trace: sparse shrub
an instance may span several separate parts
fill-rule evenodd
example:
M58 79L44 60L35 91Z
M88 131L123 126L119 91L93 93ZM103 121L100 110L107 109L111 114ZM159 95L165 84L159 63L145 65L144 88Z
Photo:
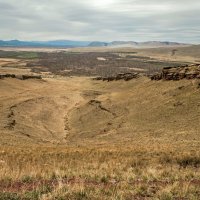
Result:
M168 154L164 154L160 156L162 157L159 158L160 163L163 164L172 164L174 160L172 156Z
M133 160L131 164L131 166L132 168L145 166L145 164L147 163L143 162L143 160Z
M109 179L109 177L108 176L104 176L101 178L101 182L105 184L108 183Z
M1 193L0 194L0 200L20 200L21 199L18 195L17 193L12 193L4 192L6 193L3 192Z
M51 176L52 181L53 180L56 180L58 178L55 172L53 172Z
M87 193L83 191L79 191L79 192L74 193L75 199L78 200L84 200L89 199Z
M45 185L40 188L33 190L29 192L27 192L23 195L23 199L28 200L35 200L39 199L39 198L41 195L50 193L52 190L52 189L49 185Z
M172 194L169 192L164 192L160 195L159 199L162 200L173 200L174 199Z
M189 166L193 167L197 167L196 168L200 166L200 157L195 157L188 156L181 158L177 158L177 162L181 168L182 167L185 168Z
M22 199L27 200L38 200L40 195L40 191L36 190L32 190L34 191L27 192L24 194Z
M13 180L9 177L5 177L2 181L2 182L5 187L9 187L11 185L12 181Z
M29 183L33 182L34 178L30 176L26 175L27 176L23 176L21 180L23 183Z
M150 196L148 191L148 187L146 185L143 185L139 186L136 190L136 194L142 197L146 197Z

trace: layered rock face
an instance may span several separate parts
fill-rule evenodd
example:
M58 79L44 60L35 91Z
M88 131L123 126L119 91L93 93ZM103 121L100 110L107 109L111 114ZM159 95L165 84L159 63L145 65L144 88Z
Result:
M109 81L107 82L112 81L123 80L128 81L135 78L138 78L139 74L137 73L120 73L115 76L105 77L98 77L94 78L94 80L98 80Z
M192 64L194 65L189 65L177 67L169 67L163 68L162 72L157 74L155 74L150 77L152 81L153 80L173 80L190 79L200 79L200 64Z

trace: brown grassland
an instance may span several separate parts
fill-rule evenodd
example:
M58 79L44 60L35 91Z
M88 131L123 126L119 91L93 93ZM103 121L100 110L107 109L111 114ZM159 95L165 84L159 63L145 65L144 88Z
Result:
M84 199L99 200L132 200L136 199L172 200L170 199L184 200L189 199L196 200L200 199L200 80L164 81L152 81L146 77L142 77L127 82L122 80L111 82L95 81L88 77L66 77L56 76L43 78L43 80L19 80L10 78L0 79L0 200L34 200L38 199L43 200L80 200ZM7 68L8 72L13 69Z

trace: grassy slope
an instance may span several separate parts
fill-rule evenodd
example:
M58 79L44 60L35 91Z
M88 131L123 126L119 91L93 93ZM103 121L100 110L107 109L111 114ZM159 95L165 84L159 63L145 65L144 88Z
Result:
M129 81L107 82L95 81L85 78L75 78L63 80L54 80L48 79L47 82L29 81L0 80L1 100L0 109L21 102L15 111L18 116L15 121L20 124L19 118L23 117L23 123L33 128L30 129L17 125L15 130L1 130L0 167L0 194L0 199L134 199L198 199L200 194L200 172L199 168L200 162L199 136L200 130L199 126L200 120L200 91L198 87L198 81L192 81L184 80L176 82L172 81L164 81L154 82L145 78ZM34 105L35 110L39 109L37 116L41 117L44 108L52 109L50 113L56 113L56 117L49 116L49 120L55 119L59 122L62 116L67 113L66 130L67 128L66 143L54 145L55 140L61 141L62 134L57 138L54 127L50 129L55 131L53 135L43 129L34 129L34 125L43 119L44 124L48 123L47 117L35 121L33 117L29 118L34 109L26 111L26 98L37 99L42 96L46 102L39 101ZM31 138L19 133L20 131L31 135ZM55 106L49 107L53 99ZM78 101L74 106L73 101ZM58 113L58 108L62 108Z
M156 82L151 81L145 78L142 78L128 82L115 82L109 83L97 82L93 88L103 93L103 94L95 98L102 103L100 107L97 103L90 104L87 102L73 111L72 116L72 128L74 128L74 134L71 135L70 139L76 138L76 143L80 138L98 142L101 141L107 142L107 140L111 140L112 142L128 140L130 138L145 138L145 137L163 140L164 141L172 141L179 140L180 134L183 139L191 140L196 140L200 131L199 127L200 119L199 120L200 110L199 104L200 100L199 90L197 85L198 81L192 81L166 82L162 81ZM105 108L102 111L101 107Z

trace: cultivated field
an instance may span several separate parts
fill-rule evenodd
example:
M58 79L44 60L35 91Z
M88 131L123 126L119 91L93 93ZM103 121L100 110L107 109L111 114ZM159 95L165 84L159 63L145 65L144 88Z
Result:
M41 73L44 79L38 80L33 79L25 80L20 80L13 78L0 79L0 200L8 199L16 200L41 199L45 200L56 199L62 200L89 199L103 200L111 199L115 200L150 199L166 200L171 199L191 199L198 200L200 196L200 84L199 79L172 81L152 81L144 75L160 71L163 66L177 65L192 62L192 60L168 60L156 58L151 59L149 54L144 55L140 52L136 53L122 49L115 52L95 52L91 53L80 51L70 53L62 52L40 53L36 52L0 52L0 74L6 73L31 74ZM132 70L142 73L140 77L129 81L120 80L120 81L107 82L92 80L93 75L111 75L120 72L123 67L133 68ZM131 70L126 68L122 73Z

